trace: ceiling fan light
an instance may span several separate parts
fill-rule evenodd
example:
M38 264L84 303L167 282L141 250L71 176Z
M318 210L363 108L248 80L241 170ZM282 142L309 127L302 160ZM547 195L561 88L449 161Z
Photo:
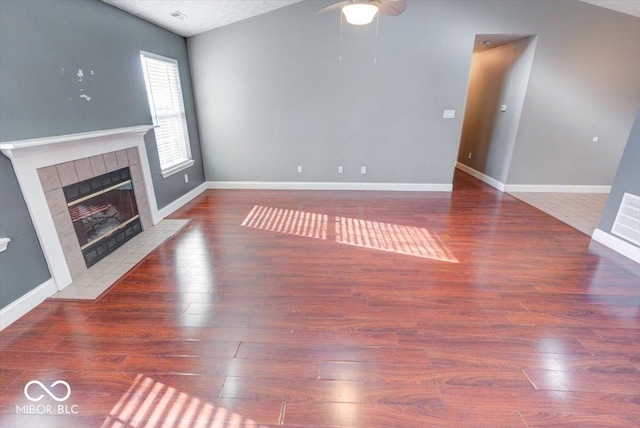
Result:
M365 25L371 23L375 16L378 11L378 7L376 5L368 3L356 3L347 5L342 8L343 13L347 22L354 25Z

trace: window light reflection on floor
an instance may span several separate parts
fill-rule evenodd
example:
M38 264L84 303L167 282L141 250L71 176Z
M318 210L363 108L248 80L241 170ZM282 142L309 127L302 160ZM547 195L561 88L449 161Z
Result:
M452 252L436 233L423 228L344 217L335 217L335 242L343 244L406 255L453 263L459 263ZM254 206L241 225L245 227L324 240L327 240L328 216L324 214L257 205Z
M328 216L323 214L313 213L287 209L255 205L243 222L242 226L275 232L325 240L327 235L327 230Z
M454 263L459 263L452 253L435 232L430 232L426 229L422 228L343 217L335 217L336 241L338 243L373 249Z
M139 374L135 379L127 392L123 395L102 424L102 428L129 427L137 428L142 427L148 428L159 427L181 427L242 428L266 428L253 421L222 407L218 407L171 387Z

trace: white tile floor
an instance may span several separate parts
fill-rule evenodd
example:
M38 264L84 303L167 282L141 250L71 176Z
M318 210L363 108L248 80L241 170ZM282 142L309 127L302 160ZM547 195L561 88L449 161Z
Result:
M567 224L590 236L599 223L609 194L575 193L558 193L518 192L510 194L526 203L539 209Z
M184 220L165 219L156 225L144 231L113 252L90 268L87 272L75 280L68 286L54 295L50 298L69 299L84 299L92 300L98 297L139 262L169 238L174 235L190 221Z

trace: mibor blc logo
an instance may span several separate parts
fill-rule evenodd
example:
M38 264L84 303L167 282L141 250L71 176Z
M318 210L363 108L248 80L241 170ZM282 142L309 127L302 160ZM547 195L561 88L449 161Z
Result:
M48 387L38 380L31 380L24 386L24 396L31 402L39 402L46 398L45 393L51 399L59 403L67 401L71 395L71 387L65 380L57 380L52 383ZM61 415L78 414L78 405L56 404L50 404L41 403L37 404L27 404L22 406L16 405L16 413L20 414L39 415ZM61 384L64 388L58 387Z

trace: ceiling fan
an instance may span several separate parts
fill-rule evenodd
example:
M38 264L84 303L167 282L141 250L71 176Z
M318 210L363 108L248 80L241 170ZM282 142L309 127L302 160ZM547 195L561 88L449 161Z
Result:
M406 8L406 0L365 0L361 1L355 0L346 0L331 5L319 11L318 14L329 12L340 9L344 15L347 22L354 25L365 25L371 23L376 15L381 14L391 16L397 16L403 13Z
M342 61L342 14L347 22L353 25L365 25L371 23L376 16L378 17L377 24L379 23L379 15L397 16L403 13L406 8L406 0L345 0L328 6L315 14L321 14L340 9L342 13L340 15L340 53L339 60ZM378 38L378 24L376 26L376 34L375 51L373 60L374 64L377 62Z

